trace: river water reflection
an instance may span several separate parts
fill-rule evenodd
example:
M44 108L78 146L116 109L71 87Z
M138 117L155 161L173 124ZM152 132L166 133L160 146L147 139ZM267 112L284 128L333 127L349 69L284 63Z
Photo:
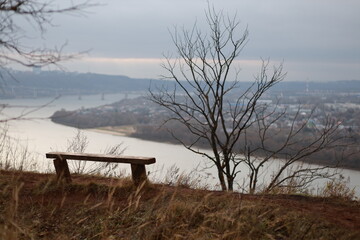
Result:
M65 96L56 100L49 105L29 115L33 119L27 120L18 120L9 122L9 135L15 139L19 139L22 145L27 145L36 156L36 160L40 171L47 171L53 168L50 160L45 158L45 153L51 151L63 151L67 148L68 141L76 135L77 129L53 123L47 117L51 116L55 111L63 108L67 110L72 110L84 107L92 107L117 101L125 97L124 94L107 95L103 101L100 95L84 96L79 100L77 96ZM122 143L125 148L124 155L156 157L157 163L146 168L150 173L150 177L160 180L164 178L168 169L176 165L180 170L188 173L196 169L201 171L202 181L216 187L217 183L216 172L213 168L207 168L205 159L198 155L196 155L179 145L141 140L124 136L120 136L97 132L89 130L84 130L84 134L88 137L89 144L86 151L90 153L98 153L111 146ZM25 110L19 106L40 106L50 101L52 99L16 99L12 100L2 100L3 103L19 107L13 108L7 108L2 112L9 116L16 116ZM342 170L342 174L346 177L350 177L349 187L356 187L357 195L360 196L360 171ZM262 176L260 180L265 181L268 179L272 169L278 167L279 161L275 160L268 169ZM246 178L247 172L242 172L238 179L239 185L244 186L242 180ZM324 183L324 181L318 181L312 186L316 188ZM127 95L127 97L134 97L138 95ZM125 163L123 169L129 169Z

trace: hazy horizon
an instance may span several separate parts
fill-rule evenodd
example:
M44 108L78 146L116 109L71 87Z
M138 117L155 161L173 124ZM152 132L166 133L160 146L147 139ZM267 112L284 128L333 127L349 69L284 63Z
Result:
M343 1L329 0L305 1L271 0L266 1L260 0L230 0L224 1L214 0L209 2L216 8L232 15L236 13L241 22L240 29L248 28L250 33L249 40L237 62L241 69L240 80L245 81L251 81L258 72L261 64L261 58L270 59L272 65L284 62L284 70L288 73L285 81L315 81L360 80L360 16L357 11L360 7L360 2L355 0ZM131 1L101 0L99 6L90 8L84 16L74 16L67 14L54 15L54 27L47 27L47 31L43 35L35 34L32 26L23 25L29 35L27 46L61 46L64 42L69 41L63 53L72 53L92 49L89 53L78 59L63 64L69 72L88 72L112 75L124 75L134 78L144 78L157 79L165 72L160 66L164 53L176 53L169 32L175 26L189 28L196 22L201 29L206 29L204 12L207 7L207 0L192 1L186 0L179 1L157 0L149 1L143 0ZM57 0L53 4L65 2Z

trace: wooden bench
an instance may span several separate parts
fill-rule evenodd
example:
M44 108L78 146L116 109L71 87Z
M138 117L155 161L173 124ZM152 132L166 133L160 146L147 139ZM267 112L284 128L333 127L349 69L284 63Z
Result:
M132 178L136 186L140 185L143 181L147 180L145 165L152 164L156 162L156 158L142 157L119 156L100 154L90 154L80 153L58 152L50 152L46 154L46 158L54 159L53 161L55 168L58 180L64 179L68 183L72 182L67 160L76 160L91 161L113 163L127 163L131 164Z

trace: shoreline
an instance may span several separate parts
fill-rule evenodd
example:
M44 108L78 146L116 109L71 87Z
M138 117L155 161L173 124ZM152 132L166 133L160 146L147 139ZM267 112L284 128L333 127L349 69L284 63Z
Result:
M135 127L132 125L126 125L122 126L117 126L113 127L111 126L95 128L89 128L84 130L86 130L100 133L112 135L117 136L124 136L144 140L171 144L178 145L180 145L173 142L166 141L162 141L150 140L145 138L137 137L132 136L132 134L136 132ZM360 173L360 169L355 168L343 167L339 167L339 169L349 170L354 171ZM305 161L300 161L306 164L316 164L322 166L324 166L322 164L314 162L315 163L309 163Z
M101 133L113 135L118 136L126 136L130 137L131 134L136 132L134 126L132 125L127 125L123 126L118 126L114 127L110 126L105 127L93 128L88 128L84 130L86 130Z

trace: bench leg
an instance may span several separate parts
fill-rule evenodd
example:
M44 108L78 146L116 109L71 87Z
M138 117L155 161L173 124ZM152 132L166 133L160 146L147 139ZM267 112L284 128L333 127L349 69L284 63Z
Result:
M59 158L57 158L53 160L53 161L57 175L57 179L58 181L63 179L64 178L66 182L67 183L71 183L72 181L68 165L66 159L63 160Z
M145 170L145 165L141 164L131 164L132 178L133 180L135 185L138 186L142 184L143 182L147 180L146 169Z

